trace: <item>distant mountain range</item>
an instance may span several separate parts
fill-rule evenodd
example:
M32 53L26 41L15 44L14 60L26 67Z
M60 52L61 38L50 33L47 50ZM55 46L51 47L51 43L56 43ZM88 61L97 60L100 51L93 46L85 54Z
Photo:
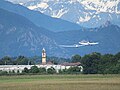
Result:
M103 25L100 27L96 28L92 28L79 31L78 30L76 31L68 31L60 32L55 35L60 38L56 38L56 41L59 41L56 43L63 45L70 45L79 44L77 43L83 40L85 40L93 42L99 42L99 44L98 45L90 46L85 46L77 48L65 48L70 52L71 56L73 54L78 54L83 55L88 54L92 52L99 52L103 54L108 53L116 53L120 51L120 39L119 41L120 33L120 27L119 27L116 25L114 25L110 23Z
M61 49L57 43L56 42L56 41L47 36L41 32L47 29L40 28L34 25L34 24L24 17L14 13L7 11L3 9L0 9L0 53L0 57L3 56L7 55L14 56L23 55L30 56L37 55L41 56L41 52L43 47L47 50L47 54L49 55L58 56L63 56L64 54L64 49Z
M50 30L56 32L60 31L75 30L73 29L78 30L82 28L78 25L61 19L52 18L49 16L48 16L36 11L32 11L20 5L16 5L6 1L2 0L0 0L0 8L2 8L11 12L21 15L25 17L31 21L36 25L40 27L42 27Z
M0 53L0 57L8 55L15 56L21 55L30 56L38 55L41 56L41 51L43 47L46 49L48 57L49 56L69 57L75 54L77 54L84 55L92 52L109 53L116 53L120 51L120 43L119 39L120 33L120 27L116 25L115 25L109 21L104 22L101 26L94 28L82 28L78 25L74 24L70 22L59 19L56 19L45 15L38 12L27 9L27 8L20 5L13 4L9 2L2 0L0 0ZM86 46L78 48L63 48L58 45L69 45L78 44L78 42L83 40L89 40L95 42L99 42L99 44L94 46ZM57 21L59 22L61 23L57 23ZM63 29L60 28L65 28Z
M59 18L72 22L79 24L81 26L86 27L93 28L101 26L104 22L109 21L111 21L113 24L118 25L120 26L120 0L8 0L14 3L20 4L32 10L38 11L45 14L50 16L52 17Z

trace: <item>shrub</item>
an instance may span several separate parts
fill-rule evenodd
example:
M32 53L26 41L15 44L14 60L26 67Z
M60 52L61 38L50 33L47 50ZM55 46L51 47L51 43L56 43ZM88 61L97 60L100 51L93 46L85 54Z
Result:
M48 74L55 74L56 72L56 70L52 67L50 68L48 68L47 71Z
M44 68L39 68L39 73L42 74L46 74L46 69Z
M29 69L25 67L23 71L21 72L24 73L29 73Z
M36 66L32 66L30 70L30 73L39 73L39 68Z
M6 71L0 71L0 75L7 75L9 73Z

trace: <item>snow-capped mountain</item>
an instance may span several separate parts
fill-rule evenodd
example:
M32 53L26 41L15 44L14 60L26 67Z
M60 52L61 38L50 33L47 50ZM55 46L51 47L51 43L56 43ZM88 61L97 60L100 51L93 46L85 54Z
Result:
M14 3L18 3L32 10L40 11L40 12L50 16L52 17L59 18L72 22L73 22L85 27L97 27L101 25L105 22L107 21L111 21L114 24L116 24L120 26L120 0L9 0L7 1L12 1Z
M60 19L56 19L40 13L40 12L33 11L28 9L27 8L20 5L13 4L9 2L1 0L0 1L0 51L3 53L0 53L0 57L2 56L9 55L14 56L23 55L27 56L40 55L40 53L43 47L45 47L48 57L49 55L54 56L72 56L73 54L77 54L84 55L88 53L94 52L107 53L115 53L120 51L120 44L119 40L120 32L120 27L111 23L110 21L106 19L108 17L104 15L108 12L103 13L103 17L106 17L104 21L100 27L96 28L82 28L77 30L74 26L74 25L70 23ZM99 42L99 44L94 46L86 46L78 48L63 48L59 46L62 45L71 45L78 44L78 42L84 40ZM112 16L119 15L119 12L109 12L109 13L114 15ZM45 29L45 27L52 30L56 30L57 31L59 28L59 32L54 32ZM81 6L81 10L85 10L85 7L84 9L82 4ZM68 7L72 9L72 5ZM61 28L65 27L67 30ZM78 5L75 3L74 1L75 5ZM72 26L72 30L70 29ZM73 1L70 2L73 3ZM73 10L75 10L74 7ZM81 26L76 25L80 27ZM71 16L72 17L75 15Z
M25 17L28 19L37 26L40 27L42 27L46 29L50 30L54 32L64 31L73 30L80 30L81 28L81 26L77 24L64 20L63 20L59 18L53 18L47 15L43 14L42 13L37 11L31 10L23 6L16 4L14 4L10 2L2 0L0 0L0 8L2 8L9 11Z

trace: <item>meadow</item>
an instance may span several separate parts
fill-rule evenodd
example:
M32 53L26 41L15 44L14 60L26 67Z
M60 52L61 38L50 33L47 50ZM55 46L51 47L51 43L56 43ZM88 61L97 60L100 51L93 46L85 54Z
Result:
M17 76L0 76L0 90L120 90L120 75L19 75Z

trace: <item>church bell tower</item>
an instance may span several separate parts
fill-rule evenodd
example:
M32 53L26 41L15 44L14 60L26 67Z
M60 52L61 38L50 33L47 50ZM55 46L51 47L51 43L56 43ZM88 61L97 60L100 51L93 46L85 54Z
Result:
M46 52L44 48L43 47L42 54L42 64L46 64Z

